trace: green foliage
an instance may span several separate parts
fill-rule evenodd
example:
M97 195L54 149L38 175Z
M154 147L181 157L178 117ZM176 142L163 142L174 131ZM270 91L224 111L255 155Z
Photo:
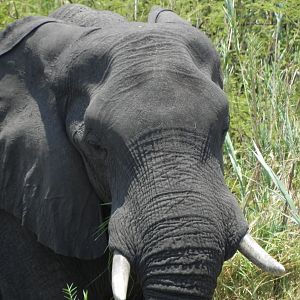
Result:
M73 283L70 285L67 284L67 287L63 289L63 292L65 296L64 297L69 300L78 300L77 293L77 287L73 286Z
M65 298L69 300L79 300L78 296L77 295L77 288L73 283L70 285L67 284L66 288L63 288L64 299ZM88 300L88 291L83 291L83 300Z
M297 212L297 209L293 200L290 195L288 191L282 182L266 162L263 157L257 146L257 145L254 144L255 151L254 154L263 167L267 173L268 177L272 180L277 189L280 191L283 198L286 202L288 206L289 205L293 219L299 226L300 224L300 218Z
M249 223L251 233L263 247L285 265L288 274L278 278L261 272L239 254L225 264L216 290L215 299L282 299L299 299L300 261L299 225L294 222L295 216L299 217L300 165L300 0L209 0L205 1L191 0L105 0L101 1L91 0L72 1L74 3L81 3L97 9L111 10L121 14L131 20L146 21L148 12L154 4L172 9L211 37L219 52L222 60L225 88L230 103L231 121L230 137L226 137L225 152L225 172L227 183L240 200L240 204ZM29 15L45 15L62 5L71 1L59 0L0 0L0 29L16 19ZM76 291L71 284L66 292L70 300L76 299ZM99 228L98 235L102 234L106 228L107 224Z

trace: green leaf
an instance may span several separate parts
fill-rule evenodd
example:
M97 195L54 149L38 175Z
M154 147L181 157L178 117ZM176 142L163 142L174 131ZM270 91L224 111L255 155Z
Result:
M300 225L300 218L298 214L297 213L297 209L292 198L291 197L287 189L283 183L274 172L271 168L266 162L256 144L253 142L255 150L253 152L257 159L263 167L267 173L274 184L281 193L282 196L289 206L295 222Z
M64 298L68 299L69 300L78 300L77 293L77 287L72 285L74 284L73 283L70 285L68 285L68 283L66 288L63 288Z

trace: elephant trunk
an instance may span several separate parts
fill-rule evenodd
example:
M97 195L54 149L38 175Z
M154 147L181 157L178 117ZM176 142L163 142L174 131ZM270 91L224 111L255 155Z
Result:
M171 237L166 235L166 232L156 232L155 240L159 234L166 237L161 238L162 243L148 247L147 253L143 253L139 268L140 278L143 288L143 294L146 299L200 299L211 299L216 286L217 278L221 270L224 259L224 253L216 238L212 236L210 240L207 233L193 232L193 225L189 224L190 232L186 228L182 228L181 233ZM168 225L163 231L173 232L171 228L167 229Z
M171 297L170 300L175 297L171 295L176 291L176 296L178 296L178 291L175 284L170 288L170 283L173 282L173 278L169 276L171 272L172 268L167 272L164 263L159 270L158 265L154 266L153 271L149 273L151 274L150 278L146 279L147 284L144 284L145 294L146 299L169 299L166 297ZM263 270L278 275L285 273L285 268L261 248L253 239L249 234L246 234L239 244L239 250L252 262ZM125 300L127 293L127 287L130 274L130 264L127 259L116 251L115 252L113 257L112 276L112 286L114 298L116 300ZM181 286L189 285L188 293L184 293L185 296L180 296L182 300L188 294L191 300L191 294L193 289L197 289L197 285L199 285L199 278L191 277L189 272L187 272L188 267L183 267L184 271L180 270L180 276L181 280L180 282ZM208 299L212 296L214 288L211 289L211 293L209 293L207 282L211 282L210 278L204 278L207 276L202 276L202 289L211 295ZM162 290L168 293L168 296L162 294L158 285L163 286L160 282L165 282L166 287ZM178 263L173 267L178 269L178 265L182 265L182 256L177 259ZM201 296L203 300L207 298L207 294ZM167 257L167 259L174 259L174 257ZM211 285L214 286L214 280ZM150 292L146 290L150 288Z
M239 230L236 237L227 227L222 216L222 210L212 204L215 200L213 195L207 198L199 192L182 190L177 192L173 190L147 199L149 206L145 204L138 215L128 221L130 225L124 225L118 228L119 236L123 239L118 247L114 240L113 232L111 229L110 242L114 249L119 249L130 261L136 272L143 289L144 299L194 299L211 299L224 261L234 253L244 232L239 237ZM123 292L115 299L126 299ZM134 249L127 251L122 251L132 245ZM118 220L122 219L122 214L120 214ZM130 226L128 232L123 231ZM120 292L120 284L116 284ZM111 221L114 222L115 215ZM131 215L126 212L126 216Z
M122 274L114 278L122 278L122 293L116 299L125 299L129 268L129 263L135 269L143 288L144 298L149 299L199 299L211 299L224 261L232 257L238 249L249 259L265 271L281 275L284 271L284 267L271 258L247 233L248 226L233 196L225 185L220 162L213 150L207 137L191 131L174 129L167 131L153 131L128 146L125 166L129 173L119 173L119 178L113 182L118 188L111 187L113 191L124 191L112 196L118 204L114 209L109 226L110 239L109 243L112 250L116 250L126 257L120 269ZM120 281L115 281L118 288Z
M122 168L118 168L118 176L111 186L111 191L120 191L112 195L113 203L120 203L113 208L109 226L109 246L114 251L118 251L127 258L137 275L142 286L145 299L208 299L212 297L223 262L234 254L242 237L246 234L248 227L236 202L228 190L224 182L219 160L210 147L210 140L205 136L200 136L191 131L173 129L165 132L152 132L150 136L144 136L139 140L128 147L129 151L122 162L123 166L129 164L124 170L130 170L126 177L122 172Z

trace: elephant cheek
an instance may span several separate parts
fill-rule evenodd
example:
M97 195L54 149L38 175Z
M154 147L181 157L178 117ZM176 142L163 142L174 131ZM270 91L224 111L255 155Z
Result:
M117 251L123 255L127 258L131 265L135 265L136 253L136 243L135 238L137 234L135 234L135 230L133 224L133 219L130 212L126 210L126 206L122 206L122 207L116 210L111 216L108 228L109 238L109 247L112 252Z

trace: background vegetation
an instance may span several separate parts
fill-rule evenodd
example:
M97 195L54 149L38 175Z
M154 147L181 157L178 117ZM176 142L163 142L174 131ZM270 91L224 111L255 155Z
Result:
M145 21L150 7L155 4L171 8L176 12L206 33L214 42L222 58L225 86L230 103L231 113L231 130L226 139L225 152L226 178L228 184L237 197L251 228L251 232L265 249L285 265L287 274L279 278L263 273L238 254L224 265L223 272L219 279L218 288L215 294L215 299L300 299L300 244L299 240L300 226L299 210L300 204L300 86L300 5L299 0L282 1L278 0L263 1L243 0L208 0L204 1L182 0L149 1L145 0L104 0L100 1L92 0L73 1L55 0L0 0L0 29L16 19L29 15L45 15L62 5L68 3L80 3L99 9L111 10L119 13L131 20Z

